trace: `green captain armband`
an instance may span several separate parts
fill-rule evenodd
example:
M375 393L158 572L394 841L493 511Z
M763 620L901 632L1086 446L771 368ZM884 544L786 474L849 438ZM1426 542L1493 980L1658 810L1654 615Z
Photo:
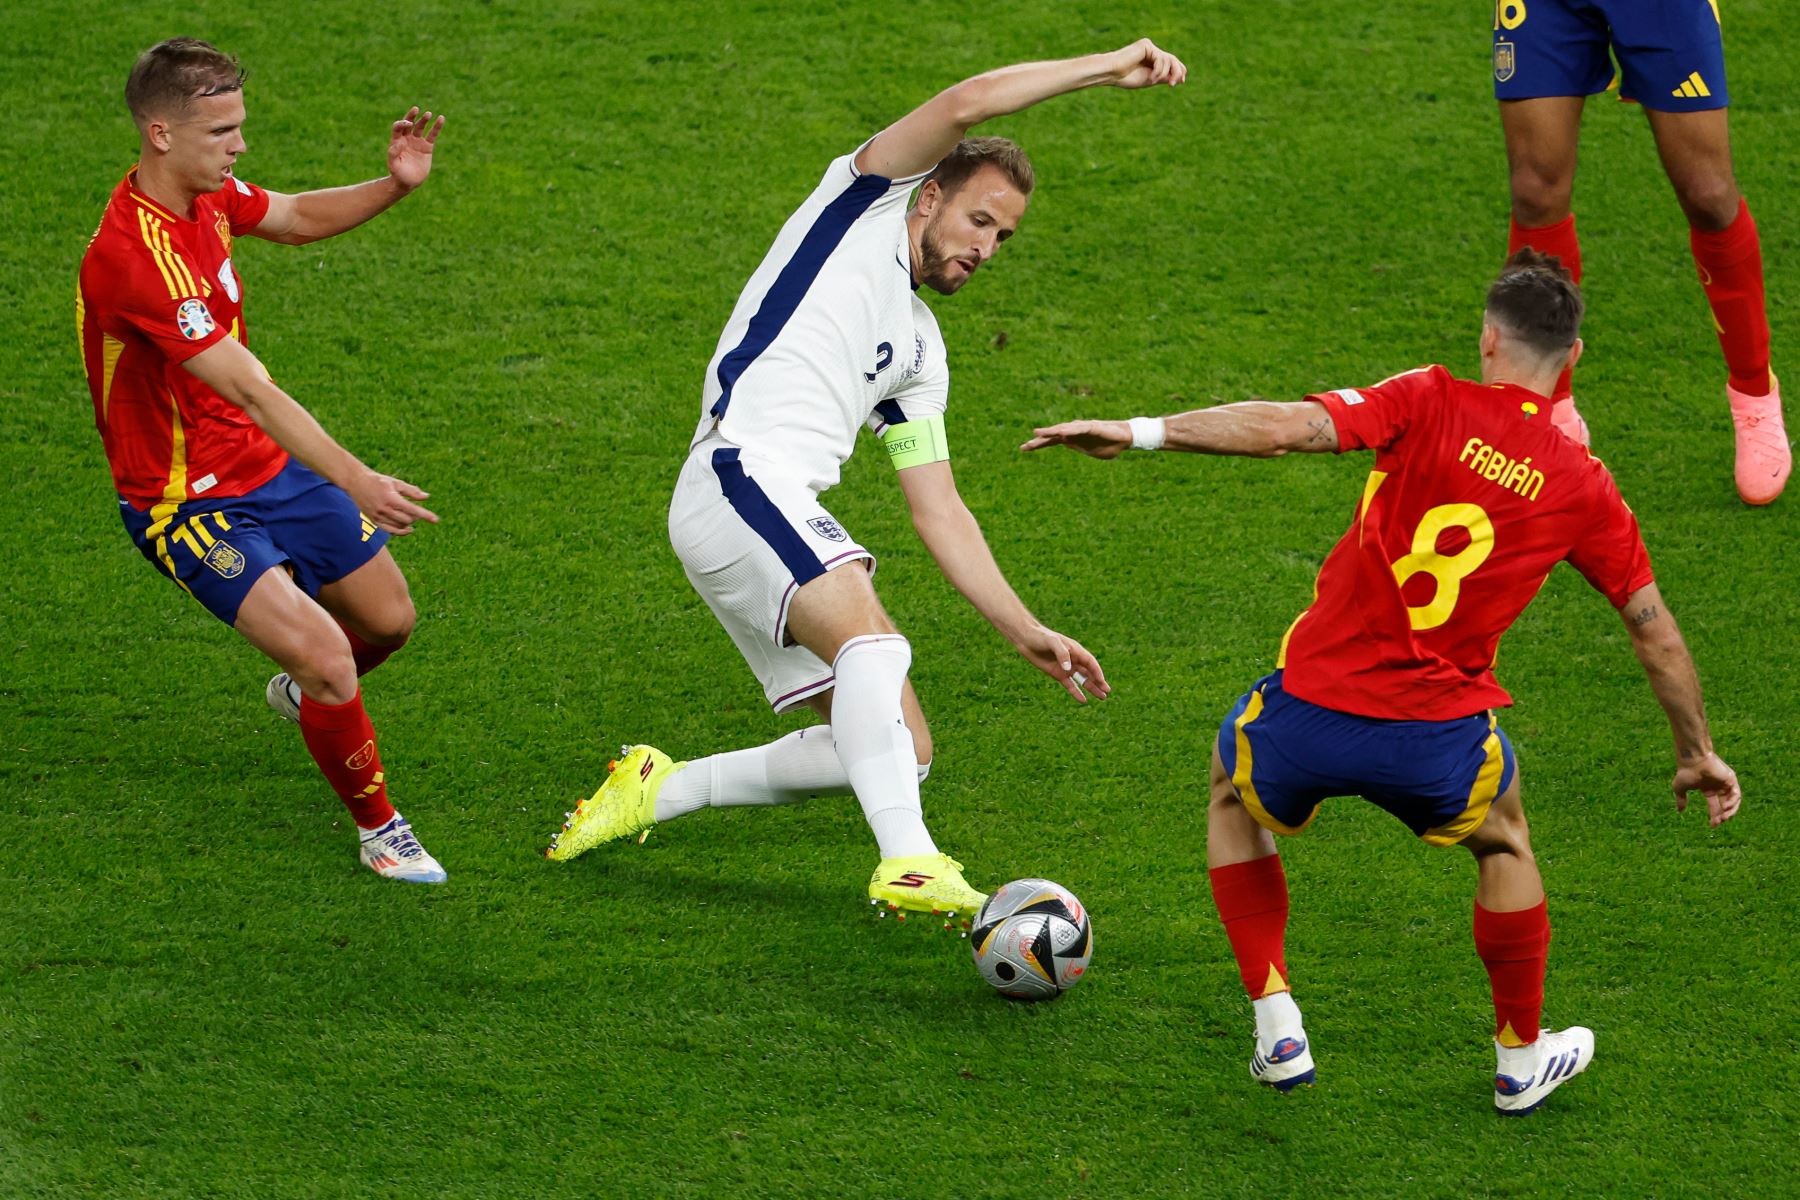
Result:
M949 455L943 415L938 414L887 426L879 437L896 471L947 460Z

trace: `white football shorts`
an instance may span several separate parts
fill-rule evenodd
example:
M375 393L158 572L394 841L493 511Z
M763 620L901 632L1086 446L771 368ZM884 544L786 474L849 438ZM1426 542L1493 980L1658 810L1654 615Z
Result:
M811 490L768 461L754 458L715 435L693 446L676 485L669 513L669 539L692 585L712 610L760 682L770 705L781 714L834 685L833 668L804 647L792 643L787 631L788 606L799 586L836 567L865 559L873 571L875 557L851 537Z

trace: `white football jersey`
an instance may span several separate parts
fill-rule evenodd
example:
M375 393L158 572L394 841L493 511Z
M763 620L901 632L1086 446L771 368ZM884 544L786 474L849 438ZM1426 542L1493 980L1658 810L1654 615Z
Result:
M787 222L739 297L709 365L703 391L703 414L693 440L696 444L717 424L723 437L750 455L786 469L818 493L836 484L861 426L876 430L946 410L950 375L942 339L931 309L915 294L905 220L910 194L925 175L895 180L859 173L850 154L833 161L818 186Z

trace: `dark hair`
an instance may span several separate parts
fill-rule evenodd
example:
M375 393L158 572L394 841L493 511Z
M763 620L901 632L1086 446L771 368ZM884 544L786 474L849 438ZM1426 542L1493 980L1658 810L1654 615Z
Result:
M1487 294L1486 312L1488 319L1544 357L1566 352L1576 341L1585 307L1580 291L1558 257L1542 254L1528 246L1512 255Z
M1035 175L1030 161L1023 149L1009 139L1001 137L964 138L939 163L925 181L936 181L946 195L954 194L983 166L991 165L1002 171L1018 191L1029 196L1035 186Z
M134 118L141 123L157 116L185 110L195 99L242 90L246 75L235 56L228 55L203 40L184 36L162 41L139 55L125 85L125 100Z

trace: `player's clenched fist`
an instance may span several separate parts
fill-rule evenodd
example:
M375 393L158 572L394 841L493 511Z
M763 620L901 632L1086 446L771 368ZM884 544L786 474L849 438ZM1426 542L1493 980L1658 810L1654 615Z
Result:
M1134 89L1164 84L1175 86L1185 81L1188 69L1181 60L1156 46L1150 39L1144 38L1123 48L1114 55L1114 76L1115 86Z

